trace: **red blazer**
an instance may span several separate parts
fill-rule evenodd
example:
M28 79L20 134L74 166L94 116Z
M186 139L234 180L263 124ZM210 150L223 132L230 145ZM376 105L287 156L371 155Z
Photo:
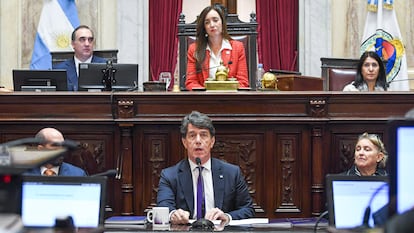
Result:
M239 83L239 87L249 87L248 72L246 59L244 46L242 42L234 40L230 40L232 50L226 49L222 50L221 55L224 65L228 64L231 60L231 65L228 65L229 69L229 77L235 77ZM209 69L210 51L206 49L206 57L202 67L202 71L196 71L196 62L195 55L196 43L192 43L189 47L187 55L187 69L186 82L185 82L187 90L191 90L195 87L204 87L204 82L208 79L209 75Z

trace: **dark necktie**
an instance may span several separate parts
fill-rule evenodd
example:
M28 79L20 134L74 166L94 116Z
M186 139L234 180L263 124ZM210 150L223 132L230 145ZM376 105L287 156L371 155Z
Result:
M197 219L205 218L204 217L205 213L204 206L204 189L202 173L203 167L199 166L198 168L199 170L199 174L197 182Z

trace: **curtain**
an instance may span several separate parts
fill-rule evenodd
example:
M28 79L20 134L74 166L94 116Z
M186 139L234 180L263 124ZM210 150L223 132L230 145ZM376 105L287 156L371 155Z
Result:
M149 47L150 75L149 80L156 81L160 72L170 72L174 76L174 72L177 61L177 55L178 39L177 35L178 31L177 27L179 16L182 10L182 0L149 0ZM170 81L173 86L174 78Z
M264 65L265 70L273 69L297 71L298 47L298 16L299 18L298 0L256 0L256 8L258 27L258 61Z

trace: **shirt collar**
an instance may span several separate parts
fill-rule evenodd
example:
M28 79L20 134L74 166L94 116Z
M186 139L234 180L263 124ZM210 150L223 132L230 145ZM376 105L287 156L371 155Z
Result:
M57 166L52 166L54 167L50 167L49 169L53 170L56 174L59 174L59 168L61 167ZM46 166L41 166L40 169L41 174L43 175L43 174L48 168Z
M202 164L203 168L206 170L211 170L211 158L204 164ZM198 168L197 164L192 161L189 158L188 160L190 165L191 171L194 171L194 169Z
M232 47L229 41L230 40L224 39L223 38L222 45L220 51L220 52L225 49L232 50ZM211 47L210 49L208 42L207 45L206 50L210 51L211 53Z

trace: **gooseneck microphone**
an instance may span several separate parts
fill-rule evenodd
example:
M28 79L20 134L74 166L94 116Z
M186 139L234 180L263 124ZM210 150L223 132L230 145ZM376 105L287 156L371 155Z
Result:
M369 223L369 221L371 213L371 205L373 201L376 196L384 187L388 187L388 183L384 183L375 190L375 191L371 196L367 206L364 212L364 214L362 224L359 228L370 228Z
M196 164L199 166L201 166L201 160L198 156L196 159Z
M116 173L117 175L117 170L115 169L111 169L109 170L108 170L104 172L99 173L91 175L91 177L103 176L108 177L115 177Z

